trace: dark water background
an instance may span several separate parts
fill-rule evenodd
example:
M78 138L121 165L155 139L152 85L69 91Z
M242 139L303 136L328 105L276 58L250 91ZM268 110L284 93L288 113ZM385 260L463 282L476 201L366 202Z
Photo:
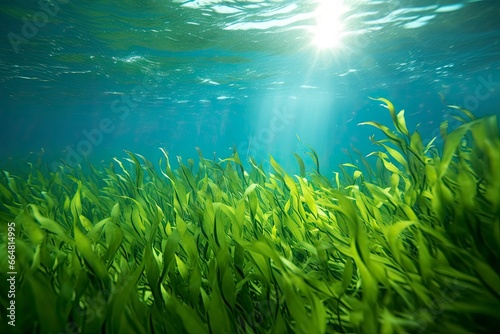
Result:
M166 148L172 157L192 158L197 156L196 146L208 157L226 158L236 146L243 160L251 155L261 162L271 154L289 170L297 169L292 153L303 153L310 144L320 157L323 172L329 176L339 163L349 161L344 151L353 145L366 154L376 149L367 138L374 133L382 138L375 128L357 126L362 121L375 121L390 125L388 111L367 97L386 97L399 109L405 108L410 131L417 126L426 142L437 135L440 122L448 120L453 127L452 110L446 108L442 96L447 103L468 107L478 116L500 112L500 1L330 1L345 6L340 18L344 27L340 45L331 49L320 49L312 43L315 32L318 1L137 1L79 1L75 0L29 1L2 0L0 4L1 43L0 48L0 168L13 170L23 161L34 160L43 152L43 161L51 166L63 162L75 164L86 159L94 163L109 163L113 157L124 157L124 150L140 153L156 163L160 155L159 147Z

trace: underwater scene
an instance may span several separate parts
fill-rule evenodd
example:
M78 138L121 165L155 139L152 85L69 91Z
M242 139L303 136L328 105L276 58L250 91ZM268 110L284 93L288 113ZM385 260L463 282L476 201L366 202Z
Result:
M496 0L297 0L5 0L0 3L0 333L145 333L231 334L260 333L433 333L454 334L497 333L500 323L500 2Z

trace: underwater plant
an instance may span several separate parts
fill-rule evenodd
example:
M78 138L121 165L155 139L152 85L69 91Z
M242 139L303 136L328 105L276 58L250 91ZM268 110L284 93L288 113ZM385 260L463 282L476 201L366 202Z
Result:
M375 122L361 123L379 129L386 138L372 141L381 149L367 155L377 159L374 168L363 158L364 170L353 164L343 164L332 180L320 174L318 155L311 149L310 156L317 168L307 172L302 156L296 155L300 175L290 175L270 156L271 173L267 173L252 158L247 171L236 152L221 161L205 159L200 152L198 161L179 162L174 169L165 150L158 169L141 155L127 152L127 157L101 169L89 163L84 169L65 166L54 172L34 164L26 178L4 171L0 176L0 252L7 255L9 222L15 222L16 320L14 327L8 324L9 257L0 257L1 333L309 333L492 333L500 320L500 139L497 116L476 119L468 110L456 107L461 125L449 132L445 123L441 127L444 144L440 150L431 142L424 145L418 131L409 133L403 111L396 113L391 101L380 98L391 114L394 130Z

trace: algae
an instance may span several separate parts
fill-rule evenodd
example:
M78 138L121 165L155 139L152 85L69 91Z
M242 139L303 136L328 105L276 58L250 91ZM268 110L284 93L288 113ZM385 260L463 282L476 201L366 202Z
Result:
M365 157L357 150L365 169L345 163L332 181L320 173L319 158L312 148L309 154L315 168L306 172L303 158L295 154L301 175L290 175L270 156L271 173L266 173L252 158L246 170L235 150L229 158L217 162L200 156L196 166L192 160L173 169L168 153L164 149L159 171L141 155L128 152L126 159L114 159L109 167L88 166L89 173L67 165L54 172L35 164L26 179L4 171L0 177L1 254L7 251L7 223L14 220L16 233L16 328L7 327L5 311L9 302L6 293L0 294L2 332L65 333L291 333L423 333L487 333L495 330L500 319L500 182L500 136L495 115L477 119L468 111L451 105L464 115L457 129L442 127L444 144L441 150L432 143L423 143L419 133L408 131L403 111L396 113L391 101L378 99L388 107L396 132L377 122L361 123L379 129L386 137L372 142L381 148ZM8 257L0 257L1 291L7 291ZM376 169L366 160L376 157Z

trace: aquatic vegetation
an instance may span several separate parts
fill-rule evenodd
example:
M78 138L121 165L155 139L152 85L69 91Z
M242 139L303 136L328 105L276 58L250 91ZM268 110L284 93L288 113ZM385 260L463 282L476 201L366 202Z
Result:
M219 162L200 157L196 165L192 159L173 168L168 153L164 151L159 170L142 156L126 151L127 159L116 159L103 170L90 165L81 168L62 167L56 172L44 172L36 165L25 179L3 172L0 179L0 210L2 238L0 252L6 253L7 222L15 221L17 265L16 307L18 332L67 333L153 333L351 333L487 333L496 328L500 317L500 139L496 116L477 119L467 111L456 107L462 125L450 131L442 124L443 149L434 147L432 142L424 145L418 131L409 133L403 111L397 113L389 100L378 99L388 106L395 130L375 122L361 123L379 129L386 138L373 141L381 150L369 154L362 169L346 162L332 180L320 174L318 157L312 149L310 156L317 168L306 172L303 157L295 154L301 175L290 175L270 156L271 173L267 173L252 159L246 171L237 153ZM6 274L9 270L6 257L0 257L1 291L7 291ZM9 305L5 292L0 295L3 311ZM12 332L2 316L2 332ZM376 157L373 169L367 160Z

